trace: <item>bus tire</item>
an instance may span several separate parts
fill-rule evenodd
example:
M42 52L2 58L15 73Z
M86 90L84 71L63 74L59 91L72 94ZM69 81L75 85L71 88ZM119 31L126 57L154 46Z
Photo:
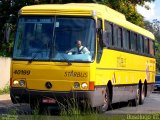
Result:
M141 106L144 102L145 96L145 88L143 84L140 90L140 96L139 103Z
M132 101L132 106L136 106L139 105L140 99L140 88L138 87L137 86L136 95L135 99L132 100L131 103Z
M16 98L15 96L11 95L10 95L12 103L15 104L20 103L24 103L25 101L26 100L22 99L22 97Z
M104 112L108 110L111 104L110 95L108 87L106 87L104 98L104 104L103 105L99 107L98 111L100 112Z

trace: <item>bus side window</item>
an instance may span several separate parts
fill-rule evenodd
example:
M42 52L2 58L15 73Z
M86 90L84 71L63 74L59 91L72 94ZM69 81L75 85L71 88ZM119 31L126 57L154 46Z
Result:
M141 53L141 35L138 35L137 48L137 52L140 53Z
M144 43L143 36L142 35L138 35L138 39L137 44L138 53L142 54L143 52L144 54Z
M112 46L113 44L113 25L110 23L106 21L105 22L105 30L107 35L106 38L107 38L106 41L107 45Z
M118 29L117 33L118 31L117 36L117 41L118 39L117 44L118 48L123 48L122 35L122 28L118 27Z
M114 35L113 40L113 44L111 44L115 47L117 47L118 37L118 26L116 25L114 25L114 29L113 33Z
M144 52L147 54L149 54L149 39L145 37L144 40Z
M154 40L153 42L150 38L149 43L149 51L150 55L154 56Z
M123 30L123 47L125 50L129 50L129 42L130 34L128 30L124 29Z
M137 44L138 39L137 41L138 36L137 33L134 33L134 46L135 48L134 49L136 53L138 51Z
M130 41L131 39L130 43L131 51L136 51L136 44L137 38L137 34L133 32L131 32Z

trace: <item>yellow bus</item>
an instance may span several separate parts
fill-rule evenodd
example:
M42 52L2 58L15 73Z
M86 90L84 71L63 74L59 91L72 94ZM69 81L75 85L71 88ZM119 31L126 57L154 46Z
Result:
M14 44L13 54L11 66L10 95L13 103L29 103L33 110L37 105L41 109L49 105L55 105L59 103L63 103L67 98L75 98L80 103L87 100L91 107L98 107L101 111L106 111L112 103L124 101L131 101L134 105L143 104L145 98L153 89L153 85L155 81L155 63L156 63L154 51L154 35L148 31L127 21L124 15L106 6L93 3L71 3L67 4L58 4L40 5L24 6L19 12L19 16ZM75 47L76 40L81 40L82 45L89 50L89 54L69 54L65 52Z

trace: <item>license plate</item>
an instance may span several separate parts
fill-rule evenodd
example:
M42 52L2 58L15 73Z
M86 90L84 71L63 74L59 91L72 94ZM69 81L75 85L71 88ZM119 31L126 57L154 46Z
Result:
M42 101L42 103L50 103L51 104L56 103L56 100L52 98L43 98Z

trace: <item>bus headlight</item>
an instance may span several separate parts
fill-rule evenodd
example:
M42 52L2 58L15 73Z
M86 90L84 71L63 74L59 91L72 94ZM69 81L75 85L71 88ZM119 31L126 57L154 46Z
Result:
M81 87L83 88L81 89L87 89L88 87L87 83L82 83Z
M20 80L19 83L19 84L21 87L25 86L26 82L24 80Z
M19 81L18 80L14 80L16 81L13 81L13 85L18 85Z
M80 88L80 83L79 82L75 82L74 84L74 88Z

